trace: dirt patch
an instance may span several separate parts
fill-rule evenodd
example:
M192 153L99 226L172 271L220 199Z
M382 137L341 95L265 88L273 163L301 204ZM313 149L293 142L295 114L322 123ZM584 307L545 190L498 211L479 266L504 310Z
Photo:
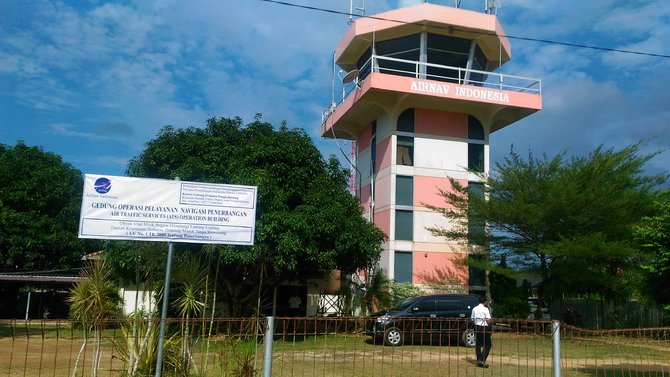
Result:
M0 349L5 351L0 352L0 370L8 372L7 376L71 376L79 355L78 369L91 367L93 361L94 349L93 342L89 340L80 354L84 340L29 338L0 338ZM100 360L100 371L118 371L123 370L124 364L113 355L112 348L108 345L102 349Z

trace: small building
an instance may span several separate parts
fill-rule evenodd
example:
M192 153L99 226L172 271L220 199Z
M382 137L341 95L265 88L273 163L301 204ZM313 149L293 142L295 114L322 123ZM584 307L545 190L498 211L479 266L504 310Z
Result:
M0 293L3 297L0 301L0 318L9 319L42 320L53 319L63 319L68 318L69 308L67 301L70 289L81 278L61 271L53 272L34 272L4 273L0 274Z

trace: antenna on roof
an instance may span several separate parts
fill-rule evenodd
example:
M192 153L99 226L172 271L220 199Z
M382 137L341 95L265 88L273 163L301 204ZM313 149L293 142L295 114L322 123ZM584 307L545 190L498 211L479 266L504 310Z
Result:
M354 6L354 0L350 0L349 19L348 24L354 23L353 22L354 11L359 11L360 13L359 17L363 17L365 14L365 1L363 0L359 0L360 4L360 6Z
M488 14L493 14L497 15L497 11L501 6L501 0L484 0L485 2L485 12Z

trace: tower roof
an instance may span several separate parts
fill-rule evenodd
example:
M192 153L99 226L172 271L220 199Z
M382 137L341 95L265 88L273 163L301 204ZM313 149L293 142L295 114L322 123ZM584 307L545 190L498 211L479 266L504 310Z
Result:
M415 5L397 9L358 19L350 27L338 45L335 52L335 59L338 66L347 71L355 68L357 60L363 53L375 41L392 39L425 31L437 34L475 40L486 56L489 62L487 69L493 70L511 59L511 47L503 29L495 15L427 3L422 3Z

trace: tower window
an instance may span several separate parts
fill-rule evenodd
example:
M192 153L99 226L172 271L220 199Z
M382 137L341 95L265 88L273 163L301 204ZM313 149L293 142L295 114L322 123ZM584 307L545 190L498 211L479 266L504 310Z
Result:
M394 251L394 281L401 283L412 282L412 273L413 269L412 262L412 253L408 252Z
M397 154L396 163L399 165L413 166L414 148L414 138L405 136L397 136Z
M479 140L483 141L485 140L483 127L477 118L473 116L469 115L468 118L468 139L473 140Z
M375 48L377 55L411 61L410 63L390 60L380 59L378 62L380 72L403 76L415 76L415 62L420 60L421 34L415 34L391 40L377 42Z
M488 62L483 52L479 46L475 45L474 55L472 59L471 69L481 71L485 71L487 66ZM482 86L488 75L481 73L475 72L471 72L469 79L469 84L473 85Z
M403 132L408 132L413 133L415 126L415 112L413 107L402 112L398 118L397 125L397 130Z
M398 175L396 178L396 205L413 206L413 176L402 176Z
M485 242L486 230L485 223L480 220L476 220L468 217L468 241L470 244L482 246ZM483 198L484 194L484 187L482 183L478 182L474 182L470 181L467 188L468 198L476 197Z
M468 217L468 241L471 245L482 246L486 246L486 230L485 223ZM470 266L469 269L469 274L468 285L471 287L485 287L485 273L483 269ZM484 195L484 187L482 183L470 181L468 184L467 190L469 198L474 197L482 198ZM474 260L481 260L484 256L480 254L472 254L467 257Z
M476 41L452 36L423 32L393 39L378 41L374 44L372 49L367 49L359 58L356 65L359 70L359 78L364 79L373 69L377 72L402 76L426 78L433 80L455 82L481 86L487 77L485 73L463 71L463 69L472 69L485 72L488 64L488 60ZM376 66L372 67L371 57L373 53L380 58L375 61ZM416 62L428 63L428 66L417 66ZM384 58L391 58L399 60L390 60Z
M365 52L359 59L356 66L359 71L359 77L358 75L359 80L362 80L370 74L372 68L370 59L372 54L372 48L368 48Z
M484 145L480 144L468 143L468 169L478 172L484 172Z
M395 215L395 240L406 240L410 241L413 240L413 211L403 210L396 210Z
M484 130L478 119L470 115L468 118L468 169L480 172L484 172L484 164L485 162L484 155L485 137Z
M427 63L458 68L467 68L472 40L465 39L429 33L427 37ZM454 69L429 66L427 68L427 78L432 79L459 82L459 71ZM465 77L460 77L461 81Z

